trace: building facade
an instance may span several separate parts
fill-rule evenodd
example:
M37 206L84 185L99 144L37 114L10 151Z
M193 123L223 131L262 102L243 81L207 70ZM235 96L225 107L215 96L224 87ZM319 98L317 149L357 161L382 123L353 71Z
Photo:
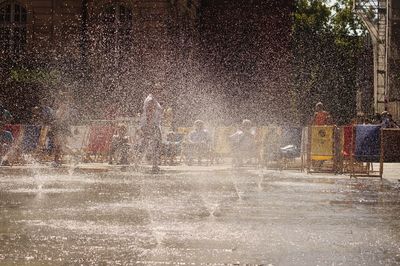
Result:
M248 117L255 120L266 121L275 121L290 115L284 113L288 108L290 99L282 96L287 94L290 87L291 63L291 47L290 43L293 19L294 0L232 0L228 1L220 0L176 0L173 5L180 17L176 18L180 22L181 42L190 45L192 53L188 57L200 62L206 76L205 81L212 81L211 87L204 82L204 90L212 94L214 89L223 88L221 97L215 105L219 104L225 107L231 116L239 120Z
M389 2L388 17L388 72L388 111L393 114L394 118L399 121L400 119L400 1L392 0Z
M400 43L400 4L398 0L354 0L354 4L355 10L363 21L370 34L373 46L374 68L374 86L372 108L375 113L380 113L385 110L393 114L394 119L400 120L400 57L399 53Z
M282 103L271 109L266 102L275 102L289 86L286 79L290 72L288 61L290 50L289 40L292 20L291 15L294 1L252 0L90 0L0 0L0 78L3 84L9 84L3 89L2 98L18 98L19 108L41 100L36 96L66 89L73 92L84 109L91 109L96 114L111 104L117 104L130 113L139 111L143 97L155 83L161 83L166 89L165 102L173 102L181 117L199 116L198 110L211 101L217 94L232 111L232 115L255 104L266 112L274 112L282 107ZM211 99L205 98L196 105L192 100L209 94ZM14 92L16 87L21 87L17 97ZM231 107L234 102L239 108ZM220 101L213 104L220 105Z
M158 79L162 79L164 74L160 69L169 67L159 64L163 62L166 66L170 61L166 59L169 55L171 31L171 4L169 0L131 0L121 1L99 0L19 0L0 0L0 55L2 90L1 97L3 101L15 101L18 106L10 107L17 112L27 112L32 104L37 104L38 100L37 95L56 94L58 90L70 90L81 99L89 99L86 104L102 108L101 102L105 102L109 97L111 102L123 94L127 95L126 101L133 101L131 105L138 104L146 87ZM149 81L144 81L145 76Z
M168 28L168 21L171 3L167 0L128 1L90 0L50 0L46 1L32 0L0 0L0 7L1 47L2 56L16 56L23 52L31 55L39 55L43 57L62 57L79 58L84 52L85 47L88 51L98 48L97 45L104 42L104 49L114 49L128 39L134 44L140 43L148 46L155 40L149 40L157 36L157 40L162 40Z

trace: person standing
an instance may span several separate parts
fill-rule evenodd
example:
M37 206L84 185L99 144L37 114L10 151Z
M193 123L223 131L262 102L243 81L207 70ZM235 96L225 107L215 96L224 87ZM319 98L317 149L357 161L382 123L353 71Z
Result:
M1 101L0 102L0 119L6 123L10 123L13 117L10 111L6 109L3 105Z
M149 147L151 148L152 166L152 172L159 172L159 162L160 150L162 139L161 130L161 126L163 111L158 99L162 90L161 86L154 86L152 93L149 94L144 101L143 108L143 112L141 117L139 129L140 129L142 136L142 142L139 149L140 160L142 159L144 154L147 152Z
M70 126L71 111L70 107L71 97L70 95L65 93L61 93L58 100L57 109L54 114L54 119L51 124L50 128L50 132L48 132L49 142L51 142L53 146L54 156L54 160L52 165L56 167L61 165L61 157L62 153L65 149L65 145L66 137L71 135Z
M0 120L0 166L9 166L10 164L7 158L7 156L11 148L14 141L14 139L11 132L7 130L4 127L6 122L1 119Z

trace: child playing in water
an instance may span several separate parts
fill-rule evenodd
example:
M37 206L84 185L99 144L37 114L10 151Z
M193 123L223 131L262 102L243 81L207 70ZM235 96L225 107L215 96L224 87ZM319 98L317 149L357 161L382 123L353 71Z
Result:
M50 129L48 133L49 142L51 142L53 146L54 154L54 160L52 164L55 168L61 165L61 156L66 147L65 143L66 137L71 135L70 127L71 109L70 107L71 97L68 93L60 93L58 101L58 108L54 115L54 119L51 123Z
M140 123L140 130L142 135L142 139L141 144L139 148L139 156L140 160L151 144L152 148L152 172L156 173L159 172L159 161L161 142L162 138L161 131L162 108L157 99L162 89L158 86L153 87L153 93L148 95L144 102L143 108L143 112Z
M1 120L5 123L9 123L12 119L13 118L10 111L6 109L3 105L1 101L0 102L0 120Z

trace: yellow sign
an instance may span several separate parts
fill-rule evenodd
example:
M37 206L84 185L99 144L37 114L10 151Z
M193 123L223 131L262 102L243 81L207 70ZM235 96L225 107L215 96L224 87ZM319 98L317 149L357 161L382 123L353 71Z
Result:
M334 151L333 146L334 148L334 138L333 140L334 128L331 126L312 126L311 129L311 160L333 160Z

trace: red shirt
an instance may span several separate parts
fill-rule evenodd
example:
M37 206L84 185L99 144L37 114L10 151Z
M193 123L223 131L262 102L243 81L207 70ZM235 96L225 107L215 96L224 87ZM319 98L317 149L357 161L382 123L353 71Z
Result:
M319 126L324 125L328 125L329 123L330 116L328 112L325 111L315 112L313 124Z

